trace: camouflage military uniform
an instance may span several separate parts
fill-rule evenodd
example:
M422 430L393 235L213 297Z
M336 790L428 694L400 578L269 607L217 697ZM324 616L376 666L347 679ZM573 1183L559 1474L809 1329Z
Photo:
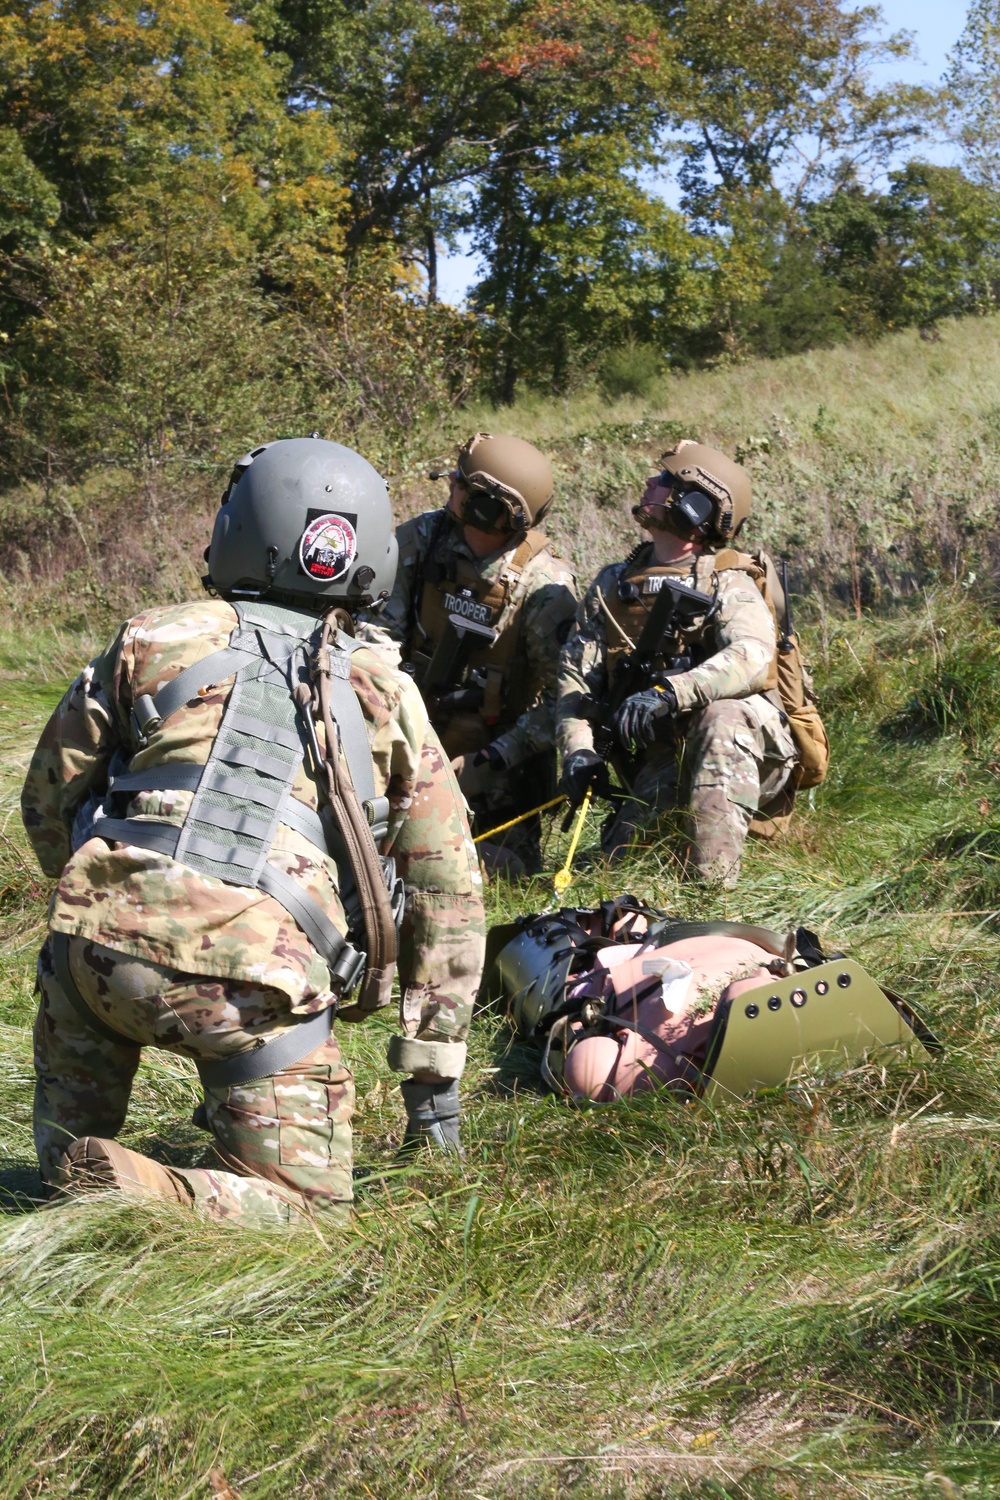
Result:
M543 545L516 571L511 568L520 544L516 538L486 559L477 559L463 538L462 527L445 511L432 511L411 519L397 529L400 557L395 586L383 614L361 626L359 634L393 660L415 666L418 684L422 681L421 656L424 663L437 639L428 642L426 602L431 593L455 588L455 575L475 580L473 587L481 598L496 598L503 587L506 596L492 619L500 637L514 630L513 644L498 641L491 651L472 657L472 665L484 667L487 683L484 702L477 712L435 713L435 723L449 756L471 755L490 744L504 760L504 769L483 767L482 790L469 799L482 830L537 804L554 793L555 749L555 697L560 647L570 633L579 595L571 569ZM489 663L502 653L506 659L495 691L489 681ZM508 846L528 854L523 828L508 835ZM447 610L437 607L442 621ZM544 542L540 532L529 533Z
M76 1136L113 1136L123 1123L141 1045L155 1045L204 1061L224 1058L332 1004L327 967L285 908L268 894L201 875L165 854L88 836L87 812L103 792L116 751L135 771L170 762L203 764L219 728L233 678L203 689L134 750L129 711L140 694L153 695L184 668L226 644L236 623L235 610L221 599L152 610L127 622L112 645L80 674L53 713L34 755L21 799L25 826L44 871L60 878L50 912L50 933L67 936L71 975L90 1009L126 1040L116 1042L97 1036L81 1021L54 974L49 940L40 958L41 1003L35 1030L35 1136L44 1179L53 1180L60 1151ZM467 1035L482 962L484 928L479 871L455 780L414 686L370 650L351 655L351 682L366 718L377 794L389 797L391 816L383 851L393 854L408 891L400 954L403 1035L452 1047ZM333 1037L276 1077L206 1092L206 1111L221 1169L180 1172L195 1200L218 1215L239 1212L259 1223L289 1217L303 1203L344 1212L351 1197L352 1078ZM347 928L336 865L293 828L281 823L270 857L296 878L342 931ZM127 815L181 825L193 793L144 791L133 796ZM295 799L318 808L317 782L303 764L292 789Z
M686 804L690 867L702 877L732 886L738 877L744 843L753 814L789 784L796 757L795 747L777 702L763 693L776 647L775 621L754 583L745 573L729 568L715 575L712 552L657 570L687 579L701 592L710 593L718 586L718 610L705 631L694 630L694 667L670 678L679 704L673 743L654 743L642 753L630 779L630 797L602 831L602 845L610 855L627 847L666 811ZM593 728L588 716L588 699L599 703L609 688L608 658L623 650L621 634L610 617L624 574L640 578L652 559L651 544L631 559L604 567L589 588L578 613L576 628L561 655L558 708L560 753L594 748Z

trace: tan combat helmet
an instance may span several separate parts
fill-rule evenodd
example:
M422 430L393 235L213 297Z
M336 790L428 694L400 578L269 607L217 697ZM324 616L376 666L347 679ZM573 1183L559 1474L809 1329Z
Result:
M662 456L664 472L676 481L679 489L700 491L713 502L711 512L703 527L704 534L714 540L729 542L738 532L751 510L751 485L749 476L743 468L720 451L686 438Z
M462 522L487 531L526 531L542 519L551 501L554 483L550 461L533 445L515 436L477 432L459 452L457 472L469 491L462 513Z

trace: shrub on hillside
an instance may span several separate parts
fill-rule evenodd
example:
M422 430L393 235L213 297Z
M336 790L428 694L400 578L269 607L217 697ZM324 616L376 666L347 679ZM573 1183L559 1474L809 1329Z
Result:
M654 398L666 375L666 363L663 355L655 346L630 340L619 348L612 350L603 361L599 373L599 385L609 400L624 396L634 396Z

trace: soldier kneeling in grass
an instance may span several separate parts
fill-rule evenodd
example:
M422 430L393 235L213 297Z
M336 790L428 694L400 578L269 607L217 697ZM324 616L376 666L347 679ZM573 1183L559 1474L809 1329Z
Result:
M351 1123L355 1086L330 1023L364 1019L388 1002L398 956L402 1032L390 1041L387 1064L401 1075L407 1142L459 1150L459 1081L485 941L480 878L460 791L414 684L338 627L388 594L395 575L396 552L386 483L362 457L342 446L310 437L263 445L238 463L220 507L208 555L210 599L149 610L129 620L106 651L87 667L56 708L34 754L21 801L25 825L44 871L59 878L39 967L40 1004L35 1029L35 1137L43 1181L56 1190L105 1185L264 1225L317 1209L344 1218L352 1197ZM143 1045L193 1058L205 1095L197 1117L215 1139L216 1166L171 1169L117 1144Z
M578 600L571 568L554 554L541 524L553 500L553 474L548 459L531 444L511 435L477 433L461 448L455 468L446 474L451 489L445 507L407 520L398 530L399 564L391 596L375 621L363 623L361 635L414 675L482 835L516 818L514 826L478 847L486 867L516 875L541 869L540 819L521 816L552 797L556 780L555 695L560 646L570 632Z

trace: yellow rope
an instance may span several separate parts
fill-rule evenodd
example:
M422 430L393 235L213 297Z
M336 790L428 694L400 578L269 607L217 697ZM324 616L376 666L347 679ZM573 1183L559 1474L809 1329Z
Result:
M554 876L554 888L556 895L562 895L572 881L572 872L571 868L573 860L591 802L594 788L588 787L582 800L564 865Z
M565 793L560 795L527 812L523 813L512 819L476 837L473 842L478 843L494 836L537 814L545 811L566 800Z

